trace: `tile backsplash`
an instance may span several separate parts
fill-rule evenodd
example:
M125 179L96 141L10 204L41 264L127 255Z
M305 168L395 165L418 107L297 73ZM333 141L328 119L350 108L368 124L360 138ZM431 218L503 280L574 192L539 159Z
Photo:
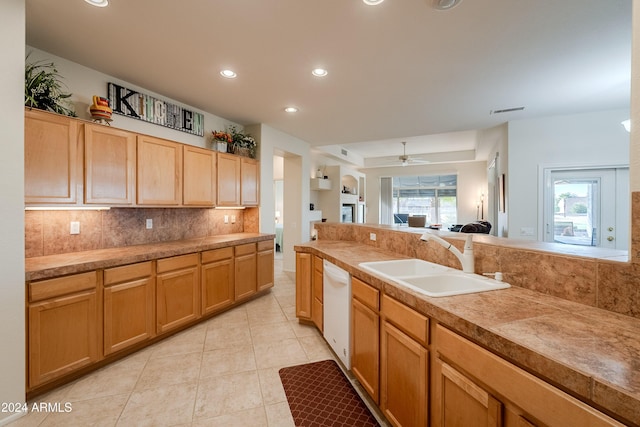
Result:
M258 208L250 208L243 210L235 210L200 208L114 208L103 211L64 210L60 211L25 211L25 254L26 258L41 256L150 243L194 238L242 232L258 232ZM78 221L80 225L80 234L70 235L70 221ZM146 219L152 219L153 229L146 229ZM224 224L224 215L228 216L229 222ZM230 222L235 215L235 223Z

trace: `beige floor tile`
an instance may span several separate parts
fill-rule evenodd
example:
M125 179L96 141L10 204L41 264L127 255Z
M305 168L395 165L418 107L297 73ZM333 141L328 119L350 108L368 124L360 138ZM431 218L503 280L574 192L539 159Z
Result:
M179 333L158 343L153 346L152 358L164 357L174 355L185 354L203 351L207 328L205 325L195 325L195 326Z
M194 404L197 392L197 381L187 383L175 384L135 391L131 395L116 426L128 427L133 426L139 427L150 426L171 426L190 423L193 416Z
M222 327L230 326L243 325L248 325L248 320L247 316L246 309L243 304L242 306L235 307L223 313L216 315L210 319L203 323L209 329L214 329Z
M271 308L263 310L255 310L257 309L247 311L250 326L259 325L270 324L282 322L288 320L288 319L278 305L278 308Z
M204 347L205 352L217 349L238 347L252 344L251 334L249 328L248 321L244 324L235 324L227 326L223 325L218 325L215 327L210 327L207 331Z
M308 361L307 357L298 339L289 339L285 340L265 343L254 344L255 355L258 369L263 369L267 368L289 366L304 363Z
M194 381L198 379L201 365L202 353L197 353L183 354L152 359L147 363L135 386L135 390L154 388L165 385L177 384Z
M335 359L334 354L324 339L324 338L317 334L299 338L299 341L308 357L309 361L313 362L323 360L331 359Z
M203 418L210 418L233 413L259 407L263 405L258 376L256 371L249 371L211 378L203 379L199 382L195 406L194 417L197 420Z
M125 361L106 366L95 372L90 375L85 376L73 383L66 397L70 402L74 402L106 396L117 395L124 393L128 394L132 392L146 364L136 363L126 360Z
M284 321L284 322L265 324L252 325L251 330L251 335L253 344L268 343L274 341L278 341L293 338L297 338L293 330L293 329L288 321Z
M258 374L260 382L260 386L264 403L267 405L286 401L286 397L282 383L279 374L279 367L275 368L271 368L258 370Z
M253 347L249 345L244 346L227 348L209 351L203 353L199 378L202 379L228 374L247 371L256 371L256 364Z
M308 336L314 336L319 335L319 331L317 329L314 325L300 322L296 318L289 321L292 328L295 334L298 338Z
M265 408L268 424L269 427L295 427L292 415L287 402L283 402L270 405L266 405Z
M129 397L129 393L120 394L100 397L71 403L70 411L66 413L62 412L50 413L45 419L41 426L83 427L88 426L115 426L126 404Z
M191 427L250 427L264 427L268 426L264 407L259 407L217 417L199 420L193 422Z

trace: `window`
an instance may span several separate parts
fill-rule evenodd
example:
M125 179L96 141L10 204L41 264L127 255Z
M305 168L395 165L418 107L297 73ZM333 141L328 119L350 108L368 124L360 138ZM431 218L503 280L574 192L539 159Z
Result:
M442 224L446 226L457 224L457 199L456 195L457 175L443 175L441 176L404 176L392 178L392 203L395 222L400 222L409 215L426 215L426 224Z

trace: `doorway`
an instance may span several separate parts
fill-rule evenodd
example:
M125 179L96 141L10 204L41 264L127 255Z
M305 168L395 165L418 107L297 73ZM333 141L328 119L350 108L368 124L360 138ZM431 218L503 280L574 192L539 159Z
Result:
M628 250L629 200L628 167L618 168L569 169L545 169L544 202L544 241L581 246L592 246L613 249Z

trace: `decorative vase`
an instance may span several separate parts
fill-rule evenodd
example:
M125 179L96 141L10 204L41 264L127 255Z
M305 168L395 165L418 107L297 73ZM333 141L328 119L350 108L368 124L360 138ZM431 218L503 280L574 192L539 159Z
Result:
M93 103L90 107L90 113L94 122L110 124L112 114L112 110L109 105L109 100L106 98L98 96L93 96Z
M227 142L223 141L216 140L214 141L215 145L214 147L216 151L223 152L227 152Z

